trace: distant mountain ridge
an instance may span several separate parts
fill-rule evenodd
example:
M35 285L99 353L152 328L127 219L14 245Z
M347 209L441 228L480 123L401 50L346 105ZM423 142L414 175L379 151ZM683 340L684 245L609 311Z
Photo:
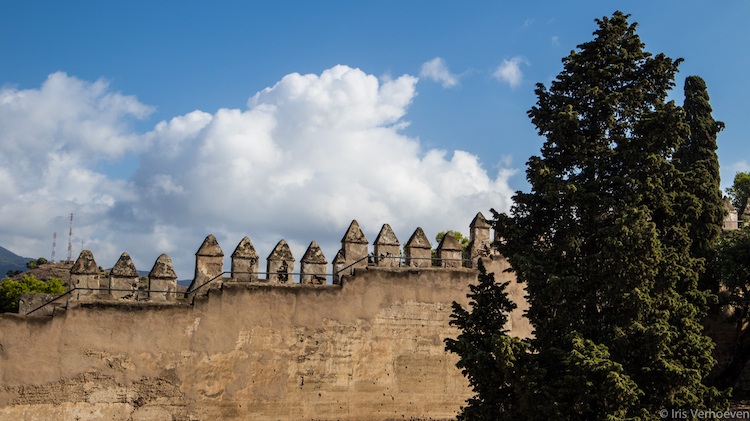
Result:
M31 260L36 260L36 258L24 257L17 255L5 248L0 246L0 278L4 278L6 274L9 270L17 270L26 271L27 269L26 264Z
M28 269L25 265L31 260L35 260L38 258L25 257L19 256L0 245L0 279L5 278L8 271L11 270L27 271ZM189 286L192 282L192 280L177 280L178 285ZM144 270L138 270L139 277L140 276L148 277L150 271Z

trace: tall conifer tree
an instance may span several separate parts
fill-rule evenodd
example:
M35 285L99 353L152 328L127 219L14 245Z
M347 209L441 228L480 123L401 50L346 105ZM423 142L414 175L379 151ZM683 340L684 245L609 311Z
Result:
M683 173L679 180L686 192L692 195L683 211L688 218L690 225L691 252L693 256L703 259L704 264L700 279L699 288L718 292L718 281L713 270L707 270L709 264L715 260L717 242L722 231L724 212L720 182L719 164L717 154L717 135L724 127L724 123L714 120L705 81L697 76L686 77L684 89L685 99L683 107L686 121L690 129L690 136L676 151L674 160L676 168Z
M713 365L711 341L702 332L697 280L702 264L690 251L690 216L681 211L697 200L681 181L681 173L673 164L672 155L691 132L682 109L666 99L680 61L647 53L627 16L617 11L611 18L599 19L594 41L583 44L563 60L564 68L549 89L537 84L538 103L528 112L540 135L546 138L540 157L530 158L526 177L532 188L531 193L516 192L511 217L495 213L494 228L504 240L497 247L508 258L519 281L526 283L530 308L527 315L536 331L527 348L515 347L513 357L525 370L504 373L502 390L512 391L513 403L494 406L505 408L496 419L548 419L587 420L662 419L660 409L719 407L724 396L700 383ZM498 351L496 365L511 358Z
M526 344L518 338L510 337L506 329L509 313L517 307L508 297L505 289L509 283L500 284L495 281L493 273L487 274L480 259L478 285L470 285L471 293L467 296L470 300L470 311L465 310L458 304L454 302L451 324L461 330L461 334L455 339L446 338L446 349L461 356L458 366L468 378L470 386L477 395L469 400L469 404L458 417L458 421L496 421L501 416L516 413L520 406L518 393L513 387L514 379L518 379L526 363L515 358L525 356Z

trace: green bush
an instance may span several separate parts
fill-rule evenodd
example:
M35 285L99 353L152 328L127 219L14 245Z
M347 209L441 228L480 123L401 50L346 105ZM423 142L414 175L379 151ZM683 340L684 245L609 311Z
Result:
M0 283L0 312L18 312L20 297L22 293L35 293L62 294L66 291L61 278L51 278L46 282L38 280L32 275L24 275L22 279L18 281L14 281L9 278L3 279Z

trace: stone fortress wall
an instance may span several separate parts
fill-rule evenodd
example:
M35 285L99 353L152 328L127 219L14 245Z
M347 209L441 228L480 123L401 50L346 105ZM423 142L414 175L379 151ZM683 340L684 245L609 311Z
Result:
M723 203L725 210L725 217L723 227L724 231L731 231L739 229L747 223L746 219L750 218L750 197L747 201L745 207L738 211L733 205L730 198L724 195L723 199Z
M258 255L248 237L243 239L232 254L230 274L224 274L222 248L210 234L196 253L195 277L187 293L179 292L169 256L160 255L148 277L148 291L138 290L138 273L125 252L114 266L108 279L102 279L92 252L83 251L71 270L70 290L62 299L24 316L39 306L28 302L19 314L0 314L0 420L303 420L333 420L452 419L471 393L466 380L455 365L457 357L444 351L444 339L459 334L449 323L454 301L467 308L469 285L476 282L479 259L500 280L513 280L505 260L491 249L490 226L480 212L470 225L470 258L462 268L460 244L448 234L436 249L441 266L432 266L431 243L419 227L402 248L390 226L384 224L371 249L356 220L351 224L330 267L317 244L312 242L297 266L286 242L282 239L266 259L265 272L261 274ZM532 331L523 316L523 286L511 281L510 294L520 304L507 326L514 335L529 336Z
M492 249L489 224L480 212L470 225L470 259L464 268L460 263L461 248L455 238L447 234L437 249L440 267L431 266L431 243L419 227L400 252L400 242L386 223L371 248L355 220L351 224L331 265L313 241L298 264L283 239L269 254L262 274L257 253L247 237L233 250L229 275L224 273L222 248L210 234L196 253L195 277L187 293L179 292L169 256L160 255L148 277L148 291L138 290L138 273L125 252L112 269L110 279L102 279L92 253L83 251L71 270L71 289L65 297L26 316L41 304L27 301L19 314L0 314L0 420L338 420L452 419L471 393L465 378L455 366L457 357L444 351L444 338L457 336L457 330L449 325L453 301L467 308L469 285L476 282L479 259L499 281L515 281L506 260ZM532 329L522 315L527 308L522 284L510 282L508 292L519 307L512 313L507 328L514 336L529 337ZM726 320L706 321L719 345L716 356L722 359L732 331ZM729 203L725 230L736 230L743 220Z

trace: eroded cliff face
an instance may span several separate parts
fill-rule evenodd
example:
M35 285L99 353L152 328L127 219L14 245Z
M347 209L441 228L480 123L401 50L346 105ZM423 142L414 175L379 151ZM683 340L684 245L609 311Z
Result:
M457 358L444 350L444 339L458 334L449 324L453 300L467 307L468 284L476 282L476 271L470 269L392 268L358 268L353 276L345 276L342 285L259 285L251 283L227 283L203 297L197 297L194 303L82 302L50 317L0 315L0 420L291 420L309 419L324 420L452 419L471 393L466 380L455 366Z

